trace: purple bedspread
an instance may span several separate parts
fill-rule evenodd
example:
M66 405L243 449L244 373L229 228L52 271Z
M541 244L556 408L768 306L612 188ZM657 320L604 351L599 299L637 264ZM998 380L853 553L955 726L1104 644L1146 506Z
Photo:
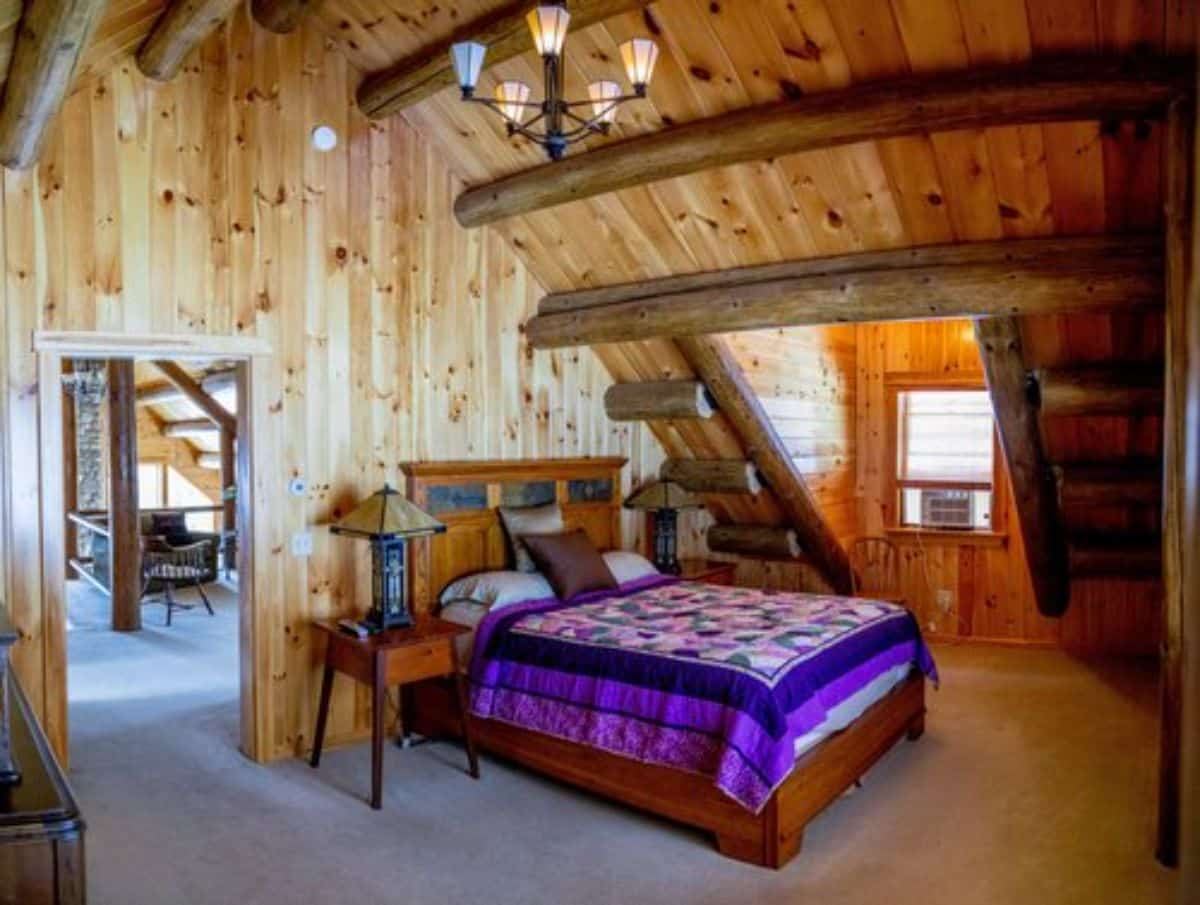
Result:
M478 627L471 667L472 712L640 760L711 775L719 788L753 812L758 812L793 768L796 740L825 721L828 711L892 668L910 662L936 682L936 669L914 618L902 607L872 600L731 588L654 576L610 592L586 595L566 604L554 599L525 602L490 613Z

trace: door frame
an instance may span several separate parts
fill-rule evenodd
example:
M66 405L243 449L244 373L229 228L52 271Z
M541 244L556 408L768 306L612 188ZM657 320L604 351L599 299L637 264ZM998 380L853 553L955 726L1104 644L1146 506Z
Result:
M235 470L237 482L237 564L239 583L239 650L240 750L251 759L263 763L269 758L264 707L268 676L263 629L264 618L254 591L260 558L255 555L255 529L262 502L254 492L255 451L266 446L256 434L255 385L265 385L263 375L272 351L267 341L253 337L38 331L32 335L38 375L38 450L41 499L42 643L45 711L42 718L48 736L64 767L69 759L67 674L65 529L63 471L63 424L62 363L64 358L166 358L180 360L217 358L237 361L238 410L237 415L238 444Z

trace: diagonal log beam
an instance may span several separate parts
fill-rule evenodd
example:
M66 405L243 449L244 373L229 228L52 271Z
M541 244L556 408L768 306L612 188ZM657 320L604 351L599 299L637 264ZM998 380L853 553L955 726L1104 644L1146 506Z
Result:
M30 0L19 25L17 43L9 69L0 114L0 165L14 169L28 168L36 161L49 126L57 114L70 87L80 58L95 25L108 0Z
M183 400L187 397L170 382L139 387L137 394L137 405L155 405ZM236 385L236 370L230 369L211 373L200 381L201 388L211 396L220 391Z
M1080 59L993 70L986 69L861 84L837 91L808 95L793 101L747 108L622 141L469 189L456 200L455 213L462 226L475 227L564 203L713 168L819 149L928 132L1041 122L1098 119L1107 120L1161 118L1171 97L1187 89L1179 74L1187 70L1176 61Z
M196 381L181 367L172 361L156 360L154 364L167 380L177 388L189 402L197 408L222 431L231 435L236 435L236 418L203 389L202 385Z
M450 45L462 41L476 41L487 46L486 65L490 66L534 50L524 15L538 3L528 0L518 0L463 25L446 40L426 48L386 69L368 76L357 91L358 104L363 113L374 119L390 116L431 96L441 90L457 84L449 56ZM650 4L651 0L570 0L567 5L571 13L570 30L579 30L625 12L642 9ZM255 9L261 3L265 5L269 0L255 0Z
M692 369L708 388L721 410L743 442L748 456L755 464L795 531L804 552L837 593L850 594L852 586L850 564L846 553L824 518L819 506L732 353L724 341L713 337L685 337L678 341L679 348Z
M251 7L253 16L260 26L278 34L285 34L295 30L303 19L321 4L324 0L252 0Z
M163 12L138 50L136 59L139 70L148 77L160 81L172 80L190 53L216 31L239 4L241 0L174 0Z
M1044 456L1035 404L1023 356L1018 321L1014 317L976 319L974 326L1001 444L1007 465L1035 597L1039 610L1048 616L1062 616L1069 603L1069 580L1067 550L1060 515L1055 477Z
M1003 240L859 254L713 272L547 296L526 326L529 341L536 349L789 326L1065 312L1096 308L1128 308L1163 304L1162 241L1159 236L1101 236L1068 238Z

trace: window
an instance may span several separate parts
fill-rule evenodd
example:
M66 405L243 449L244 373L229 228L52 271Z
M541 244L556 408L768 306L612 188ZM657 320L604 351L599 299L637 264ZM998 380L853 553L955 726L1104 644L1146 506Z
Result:
M994 463L994 422L988 394L983 389L906 389L896 393L897 462L896 484L899 500L899 525L943 529L992 529L991 519Z
M214 504L209 497L186 477L174 468L170 466L167 470L167 505L173 508L202 507L209 507ZM213 512L193 512L187 514L186 521L190 531L210 532L214 530L215 517Z
M163 507L165 503L165 467L162 463L148 462L140 462L138 466L138 479L139 509L151 509Z

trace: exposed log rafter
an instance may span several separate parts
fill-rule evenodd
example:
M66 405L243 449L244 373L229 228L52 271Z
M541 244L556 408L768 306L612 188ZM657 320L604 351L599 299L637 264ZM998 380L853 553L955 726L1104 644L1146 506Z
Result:
M589 197L714 168L824 148L930 132L1068 120L1161 119L1171 98L1185 90L1190 67L1173 60L1098 59L1057 61L1003 69L986 69L859 84L842 90L807 95L793 101L747 108L621 141L469 189L456 200L455 213L462 226L473 227Z
M1158 236L1100 236L1003 240L857 254L697 274L547 296L525 328L532 347L545 348L791 326L1068 312L1077 310L1158 307L1163 303L1162 242Z
M182 367L171 361L156 360L154 364L167 380L178 389L189 402L197 408L224 433L236 436L236 418L203 389L202 385L193 379Z
M740 437L748 455L762 475L795 532L804 553L837 593L851 594L852 570L847 555L823 515L819 506L731 351L722 339L710 337L686 337L678 340L679 348L692 369L708 388L723 414Z
M48 129L67 95L80 58L96 23L108 0L37 0L27 3L19 26L17 42L9 69L0 112L0 164L11 169L27 169L36 161Z
M533 50L524 15L537 3L527 0L518 0L463 25L444 41L430 46L384 70L369 75L359 88L357 95L359 108L369 117L376 119L395 114L457 83L449 57L449 46L460 41L476 41L487 46L486 64L491 66ZM625 12L641 9L649 5L652 0L570 0L567 5L571 13L570 30L578 30ZM296 5L304 0L253 0L257 19L259 6ZM264 26L273 27L259 18Z
M698 493L723 493L757 495L763 489L755 467L751 462L733 460L669 459L664 460L660 468L660 480L675 482L687 490Z
M1162 370L1131 367L1096 367L1037 371L1041 411L1047 416L1162 414L1164 398Z
M239 4L241 0L174 0L163 12L138 50L136 59L139 70L148 77L160 81L168 81L175 77L188 55L215 31L228 17Z
M606 391L604 399L606 414L611 420L624 421L704 419L710 418L715 412L715 405L701 382L690 380L671 380L614 384Z
M321 4L324 0L252 0L251 7L253 16L260 26L278 34L286 34L296 29L304 18Z
M706 534L706 542L709 549L714 552L767 560L793 561L802 559L804 554L795 531L787 528L753 525L737 525L719 524L710 526Z
M1002 449L1006 460L1035 597L1039 610L1046 615L1061 616L1068 608L1070 591L1066 542L1063 533L1054 475L1045 459L1038 420L1023 356L1018 321L1014 318L983 318L975 321L975 330Z

